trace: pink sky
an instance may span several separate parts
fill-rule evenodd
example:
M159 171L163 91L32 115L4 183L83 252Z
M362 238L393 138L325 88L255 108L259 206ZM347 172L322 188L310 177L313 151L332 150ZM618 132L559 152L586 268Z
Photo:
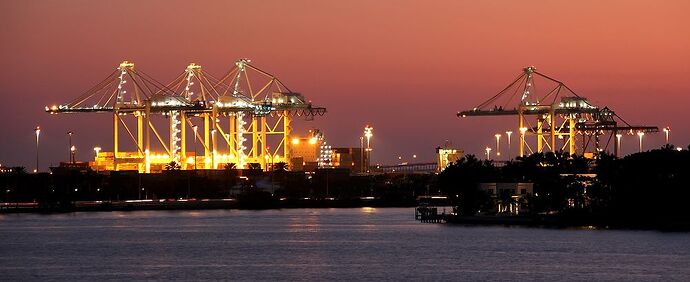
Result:
M212 74L222 75L238 57L252 58L254 64L277 75L291 88L328 109L327 117L311 122L300 122L296 129L321 128L331 145L356 147L365 123L374 125L374 162L388 163L417 154L421 161L433 161L434 148L448 140L466 152L482 155L484 146L493 146L493 134L517 127L515 118L478 118L461 120L455 117L456 111L470 109L496 93L529 64L565 83L600 106L609 106L631 123L672 126L671 143L687 146L690 141L690 127L686 121L690 103L690 2L686 1L240 1L1 1L0 6L0 58L4 64L0 72L1 122L0 164L33 167L35 155L33 127L42 125L42 170L67 158L67 130L75 131L75 143L80 149L100 145L111 151L109 115L49 115L43 112L43 105L67 102L100 81L123 59L133 60L139 68L163 82L169 82L191 62L199 63ZM645 137L647 149L663 145L663 133ZM636 138L623 139L623 153L637 151ZM83 160L91 156L90 150L83 150L78 157Z

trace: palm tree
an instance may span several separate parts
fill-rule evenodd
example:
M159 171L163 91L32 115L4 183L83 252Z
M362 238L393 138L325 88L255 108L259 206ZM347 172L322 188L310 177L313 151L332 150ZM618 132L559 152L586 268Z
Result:
M502 190L499 194L497 199L502 207L504 207L505 210L506 208L509 214L511 211L510 209L513 204L517 204L517 202L513 197L513 193L507 190ZM500 213L504 211L498 210L499 214Z
M275 163L274 166L275 171L287 171L288 169L288 164L285 162L277 162L279 163Z
M182 169L181 168L181 167L177 162L173 161L171 161L171 162L165 165L165 169L170 171L174 171Z
M482 161L473 155L466 155L459 160L452 164L440 173L438 181L439 187L443 194L456 198L461 213L467 215L474 215L480 210L484 210L489 202L489 198L487 194L479 188L479 183L486 182L495 182L496 174L496 169L490 161Z

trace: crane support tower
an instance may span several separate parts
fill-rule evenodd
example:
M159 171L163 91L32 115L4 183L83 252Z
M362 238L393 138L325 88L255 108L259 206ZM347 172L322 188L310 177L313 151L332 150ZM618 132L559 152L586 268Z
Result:
M572 155L581 154L588 156L593 156L608 150L609 144L613 143L614 154L618 155L618 143L613 140L616 135L622 133L633 135L639 132L658 132L658 126L631 125L613 111L607 107L601 108L594 105L560 81L538 72L534 66L524 67L522 73L507 86L494 96L470 110L457 112L457 116L461 118L473 116L517 116L517 121L519 137L519 156L523 156L527 153L565 151ZM536 143L529 144L527 136L534 136Z
M299 93L293 92L276 77L252 65L248 59L238 59L225 76L217 78L204 71L200 65L192 63L176 78L168 84L162 84L135 67L133 62L124 61L102 81L71 102L59 105L48 106L44 109L51 114L80 113L112 113L113 143L113 152L99 152L95 164L105 170L136 170L143 172L160 171L171 165L177 166L181 169L215 169L228 167L247 168L260 166L267 170L269 157L273 162L290 162L289 140L292 133L292 121L294 117L304 117L309 120L325 114L326 108L314 106ZM131 140L132 151L122 151L121 137Z

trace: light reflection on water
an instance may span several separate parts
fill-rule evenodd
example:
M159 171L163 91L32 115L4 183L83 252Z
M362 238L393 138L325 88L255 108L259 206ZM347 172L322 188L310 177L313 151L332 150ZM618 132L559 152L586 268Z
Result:
M186 280L215 279L240 280L502 280L679 280L690 281L690 234L644 231L566 230L526 228L453 226L437 224L425 224L413 221L413 209L379 208L359 208L355 209L297 209L254 211L224 210L192 211L157 211L78 213L46 215L24 214L0 216L0 271L3 281L56 279L71 280L181 279Z

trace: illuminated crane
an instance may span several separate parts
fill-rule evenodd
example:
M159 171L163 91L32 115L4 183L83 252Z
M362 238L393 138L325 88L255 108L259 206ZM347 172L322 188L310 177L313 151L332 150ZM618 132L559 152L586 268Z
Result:
M457 117L480 116L518 116L519 148L519 155L524 156L526 152L532 153L537 152L566 150L571 154L578 154L577 143L578 138L582 141L581 154L587 153L592 146L595 154L607 148L613 137L620 132L624 132L632 136L635 132L658 132L658 126L632 126L607 107L601 108L593 105L585 98L577 94L562 82L538 72L534 66L524 68L521 74L500 92L471 110L458 112ZM526 135L535 135L536 143L534 149L527 141ZM602 136L608 138L603 147L600 141ZM537 121L532 122L526 117L535 116ZM614 142L614 152L618 153L618 144ZM563 140L560 145L557 140Z
M117 170L123 169L150 172L153 165L159 171L167 163L176 162L184 169L200 166L206 168L218 168L219 164L233 163L239 168L247 168L252 162L266 168L266 157L269 153L272 160L290 162L288 143L293 116L304 116L310 120L317 115L322 116L326 110L321 107L314 107L299 94L291 91L277 78L249 64L249 59L239 59L225 77L217 79L207 73L197 64L191 63L181 75L167 85L162 84L135 68L133 63L126 61L100 83L69 103L46 107L46 111L52 114L92 112L113 114L113 152L100 154L104 159L98 163L106 163L106 169ZM201 141L205 154L199 158L196 153L190 154L187 149L187 130L194 128L194 138ZM122 127L136 146L136 152L120 152L120 131ZM160 116L168 119L168 139L163 138L156 126L153 116ZM153 152L151 145L152 132L164 152ZM128 115L136 118L136 132L132 131L125 120ZM269 152L269 135L278 139L274 152ZM218 146L218 136L227 144L227 153L222 153L225 149ZM204 130L199 132L193 121L200 118ZM251 137L252 147L248 149L243 143ZM226 127L220 123L226 118L229 122ZM254 91L251 85L258 85L260 90Z

